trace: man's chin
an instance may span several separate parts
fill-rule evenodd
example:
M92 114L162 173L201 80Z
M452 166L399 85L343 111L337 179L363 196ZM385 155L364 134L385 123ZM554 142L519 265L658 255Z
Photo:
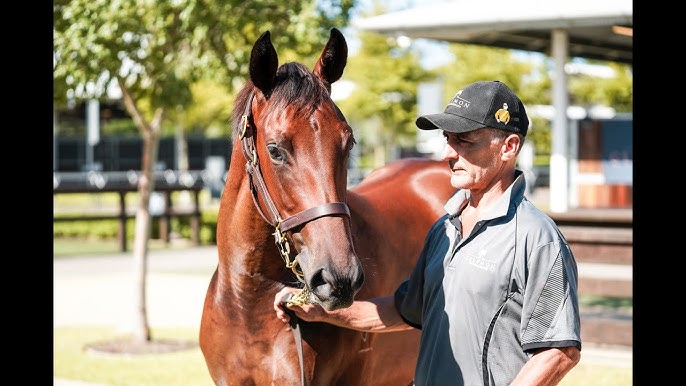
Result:
M450 182L452 186L458 189L463 189L468 183L468 181L464 176L452 174L450 178Z

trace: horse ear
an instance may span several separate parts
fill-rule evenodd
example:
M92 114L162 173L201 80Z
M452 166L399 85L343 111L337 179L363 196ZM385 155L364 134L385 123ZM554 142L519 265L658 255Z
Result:
M269 95L274 85L275 81L278 64L278 55L270 39L270 31L267 30L257 39L252 49L251 54L249 67L250 77L254 85L262 91L265 96Z
M337 28L332 28L330 32L330 37L317 62L313 71L325 84L330 92L331 84L341 78L342 74L347 62L348 50L346 41L342 33Z

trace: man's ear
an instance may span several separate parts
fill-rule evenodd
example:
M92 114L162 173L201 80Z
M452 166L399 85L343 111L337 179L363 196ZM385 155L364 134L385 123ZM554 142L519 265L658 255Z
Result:
M515 159L522 145L521 140L519 136L515 134L509 134L506 138L502 146L502 159L505 161Z

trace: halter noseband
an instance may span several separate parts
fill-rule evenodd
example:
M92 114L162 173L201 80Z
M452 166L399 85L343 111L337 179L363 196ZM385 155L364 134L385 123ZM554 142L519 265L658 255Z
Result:
M251 95L241 119L239 137L241 141L243 153L247 161L245 165L249 179L252 196L255 205L259 212L266 222L275 227L274 235L276 244L287 267L291 269L299 280L304 283L302 272L297 269L298 262L294 257L291 261L290 247L285 233L294 228L324 216L345 216L350 218L350 211L346 203L340 202L325 203L302 211L283 220L280 215L268 191L261 172L255 144L256 131L249 123L252 119L252 95ZM269 218L264 214L259 202L261 196L268 210Z

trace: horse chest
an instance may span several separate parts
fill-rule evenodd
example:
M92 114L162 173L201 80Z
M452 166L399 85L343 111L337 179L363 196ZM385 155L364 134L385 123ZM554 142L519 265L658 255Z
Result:
M201 346L204 347L208 368L217 385L298 385L300 376L297 356L291 331L281 322L272 317L270 321L259 315L250 318L234 309L233 312L219 312L207 313L204 329L208 335L201 335Z

